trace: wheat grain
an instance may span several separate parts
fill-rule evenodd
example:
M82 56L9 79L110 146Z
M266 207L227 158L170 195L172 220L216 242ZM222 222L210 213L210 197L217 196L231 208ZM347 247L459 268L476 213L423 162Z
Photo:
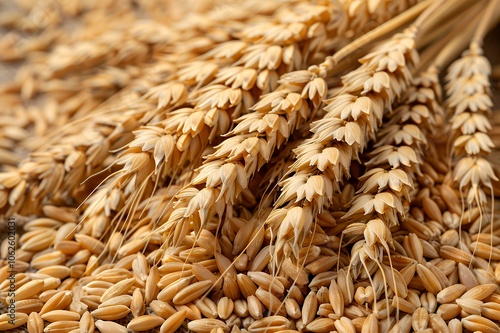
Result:
M203 281L201 282L196 282L178 291L175 296L172 300L173 303L180 305L188 303L203 295L212 285L212 281Z
M173 282L166 287L161 290L157 297L159 301L168 301L172 300L175 296L177 292L188 286L191 282L192 281L192 277L187 277L180 279L177 281Z
M128 307L130 307L131 302L133 298L129 295L119 295L121 296L116 296L108 299L100 304L99 304L98 308L115 305L124 305Z
M18 288L15 294L15 300L21 300L29 298L40 293L43 289L44 285L44 281L42 280L35 280L27 282ZM6 302L9 303L11 299L14 300L14 298L8 297L7 296Z
M482 284L484 285L479 285L475 287L471 288L462 295L461 298L465 299L469 298L479 300L483 300L496 290L496 284Z
M138 288L136 288L132 294L132 297L130 307L130 311L133 317L137 318L141 316L145 313L146 307L145 309L144 299L142 291Z
M65 310L52 310L41 315L42 319L49 322L66 321L79 321L80 319L80 314Z
M428 325L429 319L429 315L426 309L421 307L416 309L414 313L412 315L412 328L416 331L422 331L426 329Z
M444 304L439 306L436 312L436 314L443 318L446 321L448 321L459 316L462 310L460 306L456 304Z
M394 325L389 332L410 332L411 328L411 316L407 314Z
M433 293L427 292L423 292L420 297L421 306L426 309L429 314L434 313L437 307L437 301Z
M156 314L165 319L167 319L176 312L175 308L174 308L168 303L157 300L155 300L150 303L150 307Z
M207 318L216 318L218 315L218 306L214 301L209 298L199 298L194 302L195 304L202 314L204 316Z
M197 320L202 318L201 312L199 310L194 304L190 303L186 304L188 305L176 305L175 307L177 311L181 311L185 310L187 311L186 316L187 319L192 320Z
M456 248L449 246L442 246L440 250L440 255L444 258L453 260L460 264L464 264L462 265L468 264L472 261L473 257L469 254L457 248Z
M463 331L463 329L461 321L457 319L453 319L448 323L448 327L450 331L450 333L461 332Z
M314 320L306 326L307 330L311 332L315 332L320 333L325 332L329 332L334 329L335 329L334 320L329 318L319 318Z
M415 291L411 289L410 288L408 295L409 296L405 299L407 300L415 306L417 307L417 311L421 306L421 302L419 297Z
M126 327L114 322L108 321L98 320L95 322L95 326L99 329L100 332L105 333L115 333L113 332L119 333L123 333L128 332Z
M0 315L0 330L4 331L19 327L20 326L25 324L28 320L28 315L23 313L18 313L16 312L14 313L15 319L10 319L12 318L8 315L10 314L4 314Z
M44 324L42 319L40 315L36 312L32 312L29 316L28 318L27 325L27 329L29 333L39 333L43 332Z
M67 277L71 274L71 269L65 266L59 265L53 265L55 266L50 266L39 270L38 273L45 274L46 274L53 277L61 279L61 280Z
M120 319L124 317L130 312L130 308L126 306L122 305L113 305L111 306L104 307L102 308L98 308L92 311L91 314L94 318L104 320L116 320ZM82 300L83 302L83 297Z
M499 315L500 317L500 311L499 313L500 308L499 304L495 302L487 302L482 305L481 312L481 314L490 319L496 321L498 321Z
M165 321L161 326L160 331L160 333L171 333L176 332L176 331L182 324L183 323L186 316L187 311L183 311L177 312L173 314L167 319Z
M480 331L490 333L488 332L494 333L492 332L498 331L499 327L493 322L486 318L478 316L479 315L470 315L463 319L462 318L462 323L465 328L471 330L478 330Z
M254 321L248 328L248 331L253 333L268 332L279 332L290 328L290 323L285 317L277 316L270 316L265 318Z
M28 314L30 314L33 312L39 312L42 308L44 304L43 302L38 299L24 299L26 300L16 301L16 311Z
M58 321L48 325L44 328L44 332L47 333L55 332L59 332L63 331L64 332L68 332L75 329L79 329L79 323L76 321Z
M223 328L224 332L228 332L229 330L228 326L223 323L222 321L214 319L201 319L197 320L194 320L188 323L188 328L194 332L199 333L210 333L212 329Z
M251 295L247 297L248 309L249 313L254 319L258 320L263 318L263 309L264 311L263 305L256 296L252 295Z
M275 278L266 273L262 272L248 272L247 275L251 278L254 283L265 290L275 294L279 295L284 294L285 288L281 282Z
M233 312L234 308L234 302L226 297L222 297L219 301L217 305L217 311L218 315L221 319L226 320L230 317Z
M129 278L107 287L105 292L101 295L100 302L103 303L109 300L114 297L122 295L128 293L129 291L135 283L135 279L131 278ZM110 283L112 282L107 282Z
M450 286L440 291L436 296L437 301L442 304L449 303L453 302L455 300L459 297L463 295L463 294L466 290L465 286L460 284L456 284L451 286Z
M86 310L87 308L91 310L97 310L100 304L99 300L100 296L96 295L85 295L81 297L79 301L72 302L70 305L77 305L82 306ZM78 303L82 303L84 305L82 305Z
M264 290L260 287L256 289L255 295L258 299L272 314L282 316L286 315L286 312L284 308L280 299L269 292Z
M160 317L151 315L143 315L145 316L140 316L135 318L131 320L127 326L127 329L137 331L143 331L148 330L161 325L164 323L164 319Z

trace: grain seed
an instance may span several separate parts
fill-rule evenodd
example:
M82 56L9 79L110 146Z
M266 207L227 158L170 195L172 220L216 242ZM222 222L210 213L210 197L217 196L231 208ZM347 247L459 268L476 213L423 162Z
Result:
M41 315L42 319L49 322L66 321L76 321L80 320L80 314L65 310L53 310Z
M471 315L462 319L462 323L464 327L468 330L475 332L479 331L485 333L495 333L500 331L500 327L492 321L486 318L482 317L478 315Z
M79 324L79 328L81 333L93 333L95 328L95 325L94 320L88 311L86 311L81 317L80 323Z
M126 306L122 305L111 305L113 306L108 306L103 308L99 308L92 311L91 313L94 318L104 320L116 320L120 319L124 317L129 313L130 313L130 309Z
M160 329L160 333L172 333L176 332L179 327L181 326L184 321L186 317L187 310L183 310L175 313L165 320Z
M42 333L44 329L44 324L43 320L39 314L35 312L32 312L29 316L27 322L27 328L29 333Z
M187 278L182 278L177 281L172 283L159 292L157 299L166 302L170 301L176 296L179 291L190 285L191 281L192 281L193 277L185 277Z
M307 325L306 327L308 331L316 333L326 333L331 331L335 329L334 320L329 318L317 318Z
M433 274L431 270L425 266L420 264L418 264L416 269L419 277L424 287L430 292L434 294L438 294L442 289L440 282L439 284L439 279Z
M453 302L454 301L459 297L463 295L463 294L466 290L465 286L461 284L454 284L441 290L436 296L437 301L442 304L449 303Z
M188 329L196 333L210 333L213 329L222 328L226 333L229 332L229 327L223 322L219 320L215 319L197 319L199 320L194 320L188 323Z
M421 307L416 309L414 313L412 315L412 326L413 330L418 331L422 331L426 329L428 325L429 320L429 316L427 310Z
M53 333L68 332L72 330L79 329L79 322L77 321L58 321L50 324L45 327L44 332L47 333Z
M302 315L300 307L296 300L292 298L287 298L284 303L285 305L285 309L287 313L288 316L293 319L298 319L302 317Z
M207 318L215 318L219 315L218 314L217 306L214 301L207 297L196 299L194 303L200 311L202 315L206 317Z
M261 288L258 288L255 294L255 295L260 301L272 314L280 316L285 316L286 312L284 307L281 301L275 296L269 292L266 291Z
M127 329L135 331L144 331L152 329L159 326L163 324L165 320L162 318L157 316L151 315L144 315L135 318L130 321L127 326Z
M439 314L432 313L430 314L429 315L429 322L432 329L436 332L447 332L448 330L447 324L446 323L443 318L438 315Z
M119 295L121 296L116 296L100 304L99 304L98 308L115 305L124 305L128 307L130 307L131 302L132 300L132 296L128 295Z
M180 305L188 303L202 296L205 292L209 290L212 285L212 281L204 281L200 282L196 282L190 285L185 287L181 290L177 292L177 293L171 301L175 304Z
M132 297L130 308L131 313L135 319L140 316L142 316L145 312L145 305L143 295L140 289L138 288L134 290Z
M342 292L339 287L335 280L332 279L330 284L329 291L329 299L333 309L336 315L343 316L344 306L344 298Z
M60 291L58 292L57 292L52 296L50 298L45 304L40 311L39 314L42 315L50 311L57 310L62 310L69 306L73 299L73 293L70 291Z
M104 303L112 298L126 294L127 294L135 283L135 279L133 278L128 278L115 284L108 287L107 287L106 291L102 294L100 298L100 302Z
M19 312L30 314L33 312L37 312L38 313L42 308L44 304L44 302L39 299L24 299L26 300L16 301L16 311Z
M270 316L265 318L254 321L248 328L249 333L261 333L268 332L272 333L281 332L290 328L290 321L284 317L280 316Z
M233 312L234 308L234 302L230 299L226 297L222 297L219 301L217 305L217 310L218 314L221 319L225 320L229 318Z
M379 328L378 321L375 315L376 314L371 314L367 316L362 326L361 333L370 333L374 332L377 333L379 332Z
M436 314L437 314L442 317L445 321L448 321L459 316L462 310L462 308L457 304L443 304L438 307Z
M99 330L102 333L126 333L129 331L126 327L114 322L110 321L96 320L95 325Z

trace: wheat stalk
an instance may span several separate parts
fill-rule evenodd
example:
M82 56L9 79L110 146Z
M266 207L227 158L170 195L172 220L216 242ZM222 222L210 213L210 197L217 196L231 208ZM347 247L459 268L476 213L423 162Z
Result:
M240 192L246 189L248 182L263 165L268 162L275 149L280 147L303 121L308 122L309 114L314 115L320 107L320 101L326 96L326 83L322 76L326 73L318 74L317 67L313 66L310 71L301 71L293 72L283 76L280 81L281 85L274 92L267 95L252 108L255 111L236 120L237 126L228 134L232 136L221 143L214 153L207 156L207 162L199 169L199 173L185 191L193 199L187 200L184 194L180 195L184 199L176 204L178 212L172 212L173 217L159 230L164 231L173 227L180 228L179 217L187 218L200 208L194 207L205 207L202 220L198 222L202 226L217 212L220 217L223 211L211 208L213 199L218 200L223 197L226 205L232 205ZM206 186L199 192L192 187L200 185ZM233 185L237 179L237 187ZM175 240L180 241L181 237Z
M73 170L70 161L63 166L60 161L67 159L72 160L84 150L89 155L99 153L102 160L94 161L91 155L85 159L88 166L97 165L102 166L102 162L108 150L118 148L129 142L132 131L138 128L141 123L132 121L128 116L124 117L123 112L129 108L137 112L133 115L138 121L142 118L149 119L156 113L147 109L155 110L149 103L142 100L142 96L134 97L133 90L138 90L140 82L135 86L130 87L128 92L123 92L122 96L127 94L132 95L125 99L117 98L106 107L91 109L92 112L105 112L110 119L100 119L97 123L87 116L82 118L75 114L74 126L70 126L65 133L69 145L48 144L49 148L44 148L47 159L42 164L51 164L46 168L59 170L56 179L64 176L72 180L65 183L78 187L81 182L103 168L96 169L91 167L82 174L79 169ZM27 73L20 77L25 84L29 81L25 76L32 76L34 71L40 71L43 79L54 81L66 71L65 66L69 66L70 71L81 70L84 64L79 64L78 59L83 59L92 65L97 61L101 66L110 65L116 68L128 66L135 56L130 48L129 54L125 54L126 49L113 52L105 52L104 59L102 50L104 46L109 44L110 39L118 37L110 33L99 36L91 42L77 44L77 47L60 47L67 61L47 60L57 67L41 70L36 67L26 69ZM180 44L183 45L184 50L177 52L185 58L189 58L200 54L199 47L195 41L187 45L175 35L175 31L166 31L163 38L155 41L160 49L161 45L169 42L169 38L174 42L173 46L180 49ZM162 87L162 98L160 108L168 108L182 102L185 92L191 85L184 87L172 84L167 87ZM154 27L140 22L118 36L124 40L131 36L135 38L128 43L135 43L134 39L143 44L151 43L146 37L146 32ZM41 176L28 168L21 167L19 171L23 178L31 179L31 186L35 186L32 181L38 178L47 178L42 182L42 187L56 182L48 175ZM37 191L30 191L35 206L38 201L43 200L47 193L55 193L59 189L50 186L46 189L42 188ZM152 73L152 79L156 79L157 73L161 74L164 69L160 65L149 69ZM105 128L101 131L95 131L100 124L106 126L114 126L118 132L112 132ZM159 104L158 98L150 98L151 93L144 93L147 99ZM35 156L28 158L27 163L41 163ZM83 80L83 86L95 87L91 80ZM97 82L101 80L99 70L91 79ZM51 156L61 150L67 152L65 156ZM61 55L56 52L51 55L52 59L60 59ZM120 39L114 41L116 47L121 47ZM81 144L82 137L92 142ZM65 174L64 168L68 168L71 175ZM63 195L72 195L73 188ZM137 49L144 51L147 46L142 46ZM28 97L39 92L35 89ZM212 20L211 24L216 25L218 21ZM131 107L129 97L135 105ZM24 213L29 211L29 207L25 207ZM183 27L179 27L182 31L187 32ZM214 13L213 18L217 18L217 13ZM165 95L171 96L166 101ZM40 165L41 170L47 167ZM71 137L70 132L77 135ZM184 80L190 80L189 75ZM74 174L80 174L76 179ZM197 71L195 67L189 69ZM87 128L81 129L84 124ZM204 79L201 75L198 79ZM11 213L17 209L11 209ZM182 75L182 70L178 73ZM195 31L195 27L191 28Z
M107 202L106 195L113 193L113 187L124 187L130 184L128 193L137 194L126 200L122 213L132 209L144 197L149 196L154 188L147 184L152 182L156 185L176 175L181 167L188 164L195 166L199 164L203 152L209 143L228 131L232 118L236 118L247 111L257 97L263 92L275 89L277 73L293 70L297 67L305 67L302 63L299 48L301 44L307 45L318 38L304 39L304 33L310 25L325 24L328 20L334 22L339 19L335 16L329 17L328 7L312 6L300 6L303 14L298 22L288 21L276 25L271 22L266 22L248 31L242 31L241 41L225 43L205 55L202 62L195 62L179 72L178 77L184 85L193 84L197 85L181 104L182 108L173 106L170 110L164 105L170 95L180 95L164 92L165 87L180 86L179 83L170 82L160 87L152 89L146 96L158 100L158 108L167 110L167 117L159 126L153 122L135 133L135 138L117 161L117 164L123 164L122 160L130 160L138 153L142 156L151 155L148 176L137 181L134 173L123 169L113 175L105 186L109 188L98 192L98 197L89 199L96 204L89 206L87 213L96 215L102 211L102 203ZM279 44L270 47L263 43L249 47L247 41L260 40L267 43ZM270 24L275 26L271 32L264 33ZM303 24L304 16L308 25Z
M352 271L355 279L367 266L364 257L377 263L383 275L384 282L388 284L395 294L395 305L398 312L405 306L400 303L401 297L407 296L407 288L397 288L396 276L392 273L393 265L390 254L395 242L388 227L398 225L400 220L404 220L406 213L404 206L408 204L418 175L421 175L420 167L423 162L423 149L428 143L427 139L430 135L435 124L434 115L439 108L438 99L440 92L435 89L440 86L436 70L431 68L413 79L412 83L408 88L400 104L395 106L393 111L389 113L386 120L377 135L378 140L369 156L371 157L365 164L368 168L363 175L359 177L360 183L358 193L352 200L352 204L342 219L350 222L342 233L341 243L344 236L353 239L362 234L364 239L358 242L352 247L351 254L352 260L349 266L348 273ZM389 259L389 268L384 267L379 261L385 251ZM366 271L369 277L374 271ZM375 302L373 311L377 311L377 306ZM375 296L374 301L380 300ZM376 288L372 280L372 287ZM386 288L385 295L389 294Z

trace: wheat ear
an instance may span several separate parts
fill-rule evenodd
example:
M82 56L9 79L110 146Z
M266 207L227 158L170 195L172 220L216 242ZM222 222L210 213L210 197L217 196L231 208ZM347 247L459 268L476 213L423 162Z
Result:
M335 96L327 102L325 110L329 111L324 118L312 124L313 137L307 140L296 149L297 159L290 171L293 175L281 183L282 194L275 204L275 208L285 205L283 216L299 210L309 210L313 212L321 212L325 204L331 200L334 190L339 190L337 183L348 177L351 162L366 146L368 138L376 132L385 111L390 109L393 102L404 90L411 79L411 69L418 60L414 47L415 29L409 29L389 40L361 59L362 66L342 78L343 86ZM274 255L276 260L282 256L283 246L290 240L294 245L302 242L294 235L292 230L300 230L301 235L307 234L312 222L312 214L303 215L311 217L307 220L302 220L302 228L294 228L290 225L279 223L281 219L267 221L282 236L277 242ZM303 200L304 206L300 206Z
M306 67L307 55L302 56L301 46L308 48L313 41L317 48L321 46L317 36L306 37L305 32L313 26L317 28L333 21L333 28L338 18L333 10L327 6L310 6L300 5L302 15L294 22L289 16L286 22L264 22L250 30L245 30L240 33L240 41L230 41L204 55L201 61L196 61L182 69L176 77L186 86L196 83L194 90L190 91L182 107L166 108L164 104L171 97L162 90L180 83L171 82L151 90L145 97L158 102L158 111L164 111L166 119L158 123L152 122L134 133L136 137L117 160L117 164L124 164L123 160L131 160L133 156L151 156L149 166L149 176L137 182L134 175L123 168L112 175L97 194L97 198L90 198L91 202L103 206L107 193L112 194L115 187L125 187L130 183L130 190L125 191L125 205L119 215L133 209L139 200L150 195L156 186L176 177L179 170L186 164L194 168L201 163L201 156L206 147L230 129L231 118L236 118L245 113L262 93L276 88L276 78L279 73ZM91 205L88 210L91 215L100 214L102 207ZM252 40L262 41L249 47ZM271 31L266 30L270 25L274 26ZM129 200L128 193L134 194ZM154 187L147 185L154 182Z
M290 73L282 77L280 81L281 85L276 91L267 95L252 108L255 111L236 120L238 124L234 130L229 133L230 137L217 147L215 152L207 157L207 162L198 170L199 174L195 176L189 188L184 189L186 193L191 193L192 200L185 200L186 196L182 195L183 201L178 205L179 213L171 213L175 218L171 218L160 230L165 231L174 227L180 230L179 217L187 218L197 211L203 211L204 218L197 225L203 226L216 212L221 216L222 211L211 207L213 199L218 201L222 198L227 205L232 205L239 194L248 186L248 182L263 165L268 162L274 151L287 141L288 137L305 121L319 109L320 101L326 97L326 81L322 78L327 72L319 67L314 66L308 71L299 71ZM201 185L205 187L199 191L193 188ZM212 198L203 203L202 198ZM187 205L193 208L187 210Z
M492 181L498 180L491 164L485 157L490 153L494 145L488 135L491 125L488 119L493 105L491 98L489 78L491 74L491 66L488 61L483 55L482 42L485 32L490 21L494 21L495 9L499 1L491 1L486 10L488 14L480 24L467 51L463 53L461 58L454 62L448 69L446 91L448 98L446 104L451 116L451 128L453 132L453 156L457 161L453 169L453 178L458 185L461 193L465 195L467 204L483 208L488 200L482 186L489 188L491 193L493 193Z
M144 89L159 80L164 80L169 71L176 72L178 63L197 57L209 48L200 48L200 40L194 39L188 44L179 36L179 30L184 35L198 36L197 27L174 26L171 30L155 23L136 22L130 26L124 27L118 32L95 35L90 41L62 46L50 54L48 61L51 66L26 65L18 77L19 81L26 85L34 81L30 76L36 75L51 83L47 88L35 86L27 97L48 92L63 92L63 97L72 92L69 86L62 87L60 81L62 76L77 86L83 86L86 93L74 97L88 99L89 89L106 88L112 94L117 91L112 85L104 87L114 75L119 75L120 68L129 67L131 61L139 63L145 62L166 47L176 50L176 56L167 58L144 71L145 75L101 107L94 107L107 96L97 96L95 102L86 106L87 112L92 113L95 118L78 113L72 114L70 119L72 124L64 126L64 130L45 138L46 147L41 147L40 152L28 157L21 167L14 172L30 183L25 189L30 195L30 205L23 205L22 214L30 214L40 201L49 200L48 195L58 194L62 197L68 196L78 202L83 201L82 192L88 192L80 184L87 178L100 171L105 158L111 155L109 151L119 148L130 142L132 132L158 112L149 102L158 103L160 109L168 109L183 100L186 90L213 75L209 68L201 71L196 66L178 71L178 75L185 75L189 71L194 71L198 74L193 81L189 74L187 78L187 87L176 83L161 87L161 94L153 90L148 94ZM221 18L218 9L211 9L203 23L206 29L217 26ZM65 183L72 188L60 189L57 184L59 178L69 179ZM204 39L203 43L213 46L218 41L213 37ZM20 208L7 208L8 201L3 209L11 214ZM10 88L21 92L26 89L19 84ZM222 37L219 32L220 44L230 38L227 34ZM82 165L79 155L83 152L88 155ZM30 169L36 167L40 170L55 170L55 174ZM5 186L3 196L10 197L9 187ZM40 142L28 145L30 150L40 146ZM149 35L153 29L157 32L153 41ZM150 49L151 42L155 44L157 50ZM227 16L242 14L236 11ZM72 166L76 158L79 165ZM61 138L68 143L61 145ZM109 43L115 48L109 50ZM78 76L83 71L86 75ZM80 192L75 197L74 191ZM264 10L263 16L268 16ZM96 161L95 155L100 156ZM259 16L253 18L258 21ZM68 108L73 106L69 103Z

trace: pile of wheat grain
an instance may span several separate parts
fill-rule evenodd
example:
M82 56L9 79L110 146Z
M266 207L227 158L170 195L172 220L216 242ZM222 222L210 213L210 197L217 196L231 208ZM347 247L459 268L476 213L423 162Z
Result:
M500 20L500 1L386 0L194 1L158 0L114 1L20 0L0 4L0 67L6 74L0 78L0 232L0 331L114 333L134 331L215 333L334 332L500 332L500 219L497 199L500 195L498 153L493 153L500 134L499 114L492 117L490 78L493 70L483 51L484 36ZM14 222L16 235L7 234Z

